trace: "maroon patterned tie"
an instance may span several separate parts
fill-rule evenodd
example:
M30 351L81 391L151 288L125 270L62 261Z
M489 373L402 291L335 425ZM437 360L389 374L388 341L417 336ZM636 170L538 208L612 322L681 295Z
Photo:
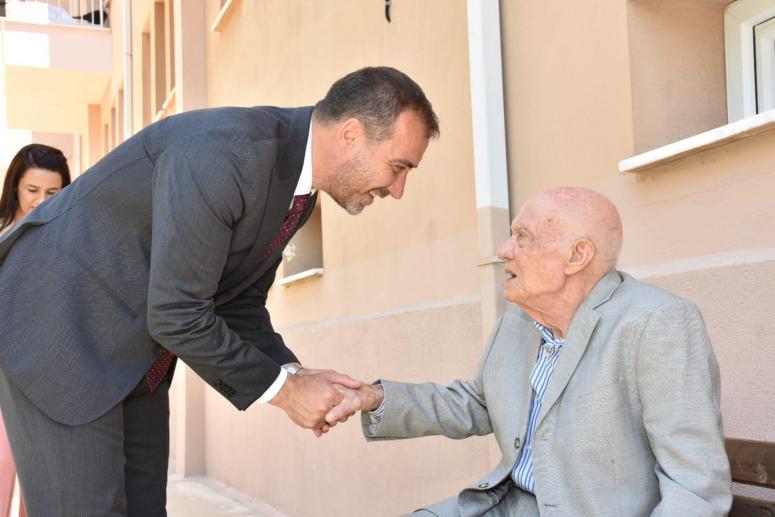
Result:
M264 257L266 259L275 252L280 245L288 240L295 230L301 217L313 199L313 195L309 194L307 195L298 195L294 197L292 205L278 232L268 247Z
M290 210L282 224L278 232L271 242L264 256L264 260L273 254L282 243L286 242L295 230L301 217L313 199L313 194L295 196ZM174 358L173 354L163 347L154 363L146 374L147 383L150 391L154 392L158 387L166 376Z
M146 379L150 392L154 392L158 387L166 376L174 358L173 354L165 348L162 348L155 361L146 374Z

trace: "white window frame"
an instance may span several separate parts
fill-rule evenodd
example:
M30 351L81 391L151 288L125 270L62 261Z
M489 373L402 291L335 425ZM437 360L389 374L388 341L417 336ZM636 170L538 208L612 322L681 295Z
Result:
M754 45L754 26L775 16L775 0L738 0L727 6L725 13L725 39L728 115L730 123L757 114L756 77L756 69Z
M765 22L756 26L755 31L756 59L756 71L758 110L760 112L775 108L775 17L769 19Z

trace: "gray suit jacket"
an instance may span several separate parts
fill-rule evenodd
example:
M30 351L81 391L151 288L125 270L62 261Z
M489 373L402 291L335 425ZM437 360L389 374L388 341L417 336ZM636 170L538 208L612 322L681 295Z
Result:
M248 407L277 377L280 364L297 359L274 331L264 304L282 254L282 245L266 259L266 251L288 211L302 167L312 108L285 109L261 107L208 109L172 116L141 131L103 158L73 184L38 207L22 223L0 237L0 365L14 384L39 408L59 423L78 424L96 419L124 398L141 379L163 346L185 362L240 409Z
M728 460L725 453L720 413L719 370L697 306L670 294L614 270L601 279L576 313L543 401L532 446L538 508L542 516L723 516L731 506L731 484ZM363 415L364 432L368 439L406 438L438 434L457 439L494 432L503 456L497 468L459 494L457 505L461 515L477 515L496 504L505 493L501 488L516 463L525 436L532 392L528 378L536 361L541 338L530 317L516 307L504 314L498 322L474 378L468 381L457 381L449 385L384 383L385 409L381 423Z

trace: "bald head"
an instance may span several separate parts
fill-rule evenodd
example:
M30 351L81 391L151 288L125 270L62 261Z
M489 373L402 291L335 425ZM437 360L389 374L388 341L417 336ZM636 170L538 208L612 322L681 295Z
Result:
M593 243L595 250L595 257L590 265L596 273L603 274L615 267L622 244L622 226L618 211L612 202L601 194L589 189L577 187L556 187L542 193L526 202L536 206L545 217L547 226L551 227L558 243L569 245L580 239L586 239Z
M497 253L504 260L507 279L504 285L504 297L538 321L564 336L578 307L602 277L615 266L622 242L621 222L615 206L603 195L588 189L573 187L560 187L546 191L528 200L512 223L512 235Z

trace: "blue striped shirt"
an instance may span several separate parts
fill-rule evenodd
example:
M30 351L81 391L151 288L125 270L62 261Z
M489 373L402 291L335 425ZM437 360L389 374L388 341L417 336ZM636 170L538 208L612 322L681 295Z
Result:
M530 381L532 388L532 396L526 436L520 455L512 472L512 478L517 486L531 493L535 494L535 482L533 468L532 443L538 416L540 412L542 401L558 359L560 350L564 343L564 338L555 338L551 330L537 322L533 322L541 333L542 341L539 350L538 358L530 377Z

